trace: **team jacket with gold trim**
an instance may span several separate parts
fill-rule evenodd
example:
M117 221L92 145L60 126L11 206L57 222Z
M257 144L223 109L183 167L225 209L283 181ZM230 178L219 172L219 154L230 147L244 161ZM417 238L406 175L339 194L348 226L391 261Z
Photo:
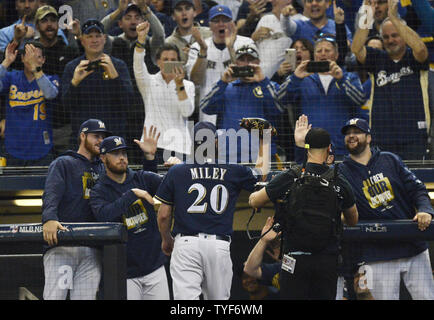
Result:
M90 209L89 202L90 190L93 186L101 173L105 171L103 163L98 159L92 163L85 157L73 151L67 151L51 163L48 170L44 191L42 198L43 202L42 209L42 223L52 220L63 222L94 222L95 220Z
M207 114L218 114L217 129L233 129L236 131L240 130L240 119L248 117L258 117L267 119L276 127L277 122L283 111L277 98L277 93L280 85L266 78L260 82L248 83L237 80L228 84L220 80L215 85L207 95L201 100L200 105L201 110ZM237 146L237 162L245 162L242 155L249 154L249 149L244 150L243 147L252 145L252 143L244 143L242 146L239 140ZM276 145L272 140L271 149L272 154L276 154ZM251 155L249 162L255 161L256 157ZM227 143L227 154L229 154L229 143ZM257 154L254 150L251 154Z
M130 189L137 188L148 191L151 196L154 196L162 179L158 174L141 170L136 172L128 168L126 180L121 184L114 181L104 174L91 191L90 204L94 215L97 221L102 222L123 222L128 231L127 254L127 278L134 278L146 275L161 267L167 259L161 250L161 237L158 229L156 213L153 207L147 201L139 199Z
M342 173L352 186L356 199L356 203L359 214L359 221L372 220L383 220L412 219L417 212L426 212L434 215L433 209L425 186L405 165L399 157L392 153L380 151L376 148L372 148L372 157L366 166L356 162L347 155L339 167ZM397 259L411 257L421 252L427 248L427 243L423 241L398 241L362 243L362 259L366 262Z

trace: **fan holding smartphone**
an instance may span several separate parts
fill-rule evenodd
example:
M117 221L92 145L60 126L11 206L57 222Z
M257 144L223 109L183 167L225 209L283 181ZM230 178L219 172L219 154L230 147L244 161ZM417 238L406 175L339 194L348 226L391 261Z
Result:
M345 123L345 119L355 114L359 117L364 118L361 107L365 100L365 97L361 83L357 73L345 72L336 62L339 56L337 44L333 37L320 38L315 42L314 51L314 61L309 60L305 60L300 63L293 73L281 86L279 93L279 97L282 104L299 104L301 113L307 115L315 127L320 127L325 129L331 134L332 142L335 147L335 154L338 159L346 154L344 143L340 131L339 124Z

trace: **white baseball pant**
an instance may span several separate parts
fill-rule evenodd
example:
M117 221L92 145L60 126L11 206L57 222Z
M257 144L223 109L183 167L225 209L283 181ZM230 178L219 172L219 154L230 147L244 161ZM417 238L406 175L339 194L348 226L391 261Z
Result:
M85 247L61 247L51 248L43 257L45 281L43 296L44 300L65 300L69 289L70 292L70 300L95 300L101 277L101 254L99 250L95 248Z
M384 261L371 263L361 266L367 271L365 275L366 280L366 284L370 290L373 297L377 300L398 300L400 291L400 281L402 276L403 281L413 300L434 300L434 284L433 275L431 267L428 249L415 256L389 261ZM369 280L372 276L372 282Z
M166 272L164 266L161 267L147 275L140 277L135 278L127 279L127 300L168 300L170 299L168 282Z
M230 241L218 240L213 235L199 234L199 237L191 236L176 236L170 264L170 270L173 281L173 292L175 300L199 300L202 292L205 300L229 300L233 273L230 252Z

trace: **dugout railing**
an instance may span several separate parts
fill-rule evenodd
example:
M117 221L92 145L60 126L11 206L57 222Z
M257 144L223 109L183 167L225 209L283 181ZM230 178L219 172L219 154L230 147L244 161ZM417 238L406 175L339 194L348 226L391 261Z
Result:
M10 224L8 225L0 225L0 300L29 299L42 299L42 294L44 279L42 263L42 249L43 241L41 224ZM122 224L114 223L64 223L69 231L58 231L59 245L81 246L96 246L101 248L103 255L103 274L98 299L109 300L126 300L126 248L127 235L126 230ZM423 232L418 229L417 224L411 220L389 220L358 223L355 227L344 227L343 242L350 247L352 242L375 241L424 240L430 241L434 240L434 223Z
M0 300L29 299L42 299L44 280L42 257L45 244L42 233L42 224L32 223L28 224L0 224ZM64 246L88 246L100 248L102 255L102 275L98 299L105 300L126 300L126 250L127 232L122 223L62 223L68 230L58 232L58 244Z

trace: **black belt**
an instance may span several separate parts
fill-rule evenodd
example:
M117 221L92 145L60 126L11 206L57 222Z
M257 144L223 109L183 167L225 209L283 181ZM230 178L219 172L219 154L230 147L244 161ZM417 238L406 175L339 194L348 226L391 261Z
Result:
M217 240L221 240L229 242L231 242L231 238L230 236L222 235L209 235L211 236L215 236L216 241ZM200 237L199 234L179 234L180 237L190 236L193 237ZM208 235L204 234L204 238L207 238L207 236Z

